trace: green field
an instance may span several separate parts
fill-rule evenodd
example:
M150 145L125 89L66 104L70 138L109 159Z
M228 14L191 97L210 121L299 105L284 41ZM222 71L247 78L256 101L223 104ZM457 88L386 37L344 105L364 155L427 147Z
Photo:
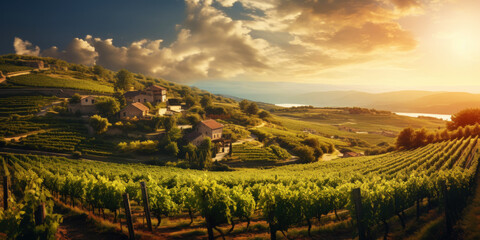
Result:
M351 114L341 108L312 108L314 109L283 111L278 111L274 112L277 121L281 122L286 128L301 131L310 131L328 137L347 137L360 139L374 145L384 142L393 144L397 135L402 129L407 127L418 128L436 129L445 127L445 121L439 119L429 118L414 118L392 114Z
M28 74L30 75L25 75L13 77L8 80L8 82L13 84L25 86L41 87L62 88L69 88L81 90L85 90L97 92L109 93L113 93L113 87L109 86L104 83L97 82L92 80L83 80L71 78L65 79L60 78L56 78L41 74Z
M14 72L21 71L29 70L33 70L33 68L31 67L25 66L21 66L10 64L0 64L0 71L4 73Z

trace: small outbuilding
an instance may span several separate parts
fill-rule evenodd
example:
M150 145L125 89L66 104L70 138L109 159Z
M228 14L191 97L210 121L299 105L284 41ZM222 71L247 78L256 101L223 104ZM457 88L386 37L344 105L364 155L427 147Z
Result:
M149 108L139 102L135 102L128 105L119 112L120 116L121 119L125 119L138 118L138 119L147 117L149 110Z

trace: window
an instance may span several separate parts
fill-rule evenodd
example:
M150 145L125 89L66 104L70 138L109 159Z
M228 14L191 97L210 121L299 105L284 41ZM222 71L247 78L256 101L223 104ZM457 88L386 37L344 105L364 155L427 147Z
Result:
M126 112L123 112L123 116L126 116Z
M85 99L85 102L88 102L88 99Z
M144 100L145 104L147 102L145 98Z
M138 98L138 102L141 102L140 98L139 100Z
M95 100L92 100L91 103L94 104Z

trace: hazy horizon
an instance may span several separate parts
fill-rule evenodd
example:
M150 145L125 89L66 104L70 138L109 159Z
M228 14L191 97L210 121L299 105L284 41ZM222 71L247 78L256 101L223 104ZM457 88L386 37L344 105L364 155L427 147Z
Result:
M439 86L435 86L420 88L404 88L400 89L390 87L350 85L336 85L318 84L300 83L278 82L250 82L228 81L219 82L217 81L204 81L200 82L197 82L190 85L216 94L229 95L235 97L259 101L264 101L273 96L280 96L283 94L292 94L290 95L321 92L342 91L349 91L362 92L374 94L404 91L417 91L440 92L458 92L476 94L480 94L480 87L468 86L445 87ZM268 102L271 103L283 103L281 102Z

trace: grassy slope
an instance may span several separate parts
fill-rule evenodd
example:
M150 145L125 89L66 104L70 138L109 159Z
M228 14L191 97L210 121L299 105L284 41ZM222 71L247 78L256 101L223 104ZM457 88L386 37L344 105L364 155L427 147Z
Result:
M397 133L406 127L434 129L445 126L445 122L438 119L417 118L395 115L382 115L360 114L350 114L339 109L327 109L318 108L314 109L309 109L308 112L275 112L276 120L280 121L286 127L295 130L311 129L324 136L339 136L357 138L365 141L371 144L376 144L383 142L394 143L395 137L390 137L375 133L371 134L357 134L356 132L376 132L387 131ZM351 132L339 129L340 126L350 128L355 131Z
M0 71L4 73L14 72L28 70L33 70L33 68L31 67L23 66L19 66L11 64L0 64Z
M82 79L77 79L71 76L67 77L58 76L46 74L31 74L13 77L12 77L7 81L16 85L28 86L41 87L64 88L69 88L82 90L86 90L98 92L113 93L113 87L97 81Z

